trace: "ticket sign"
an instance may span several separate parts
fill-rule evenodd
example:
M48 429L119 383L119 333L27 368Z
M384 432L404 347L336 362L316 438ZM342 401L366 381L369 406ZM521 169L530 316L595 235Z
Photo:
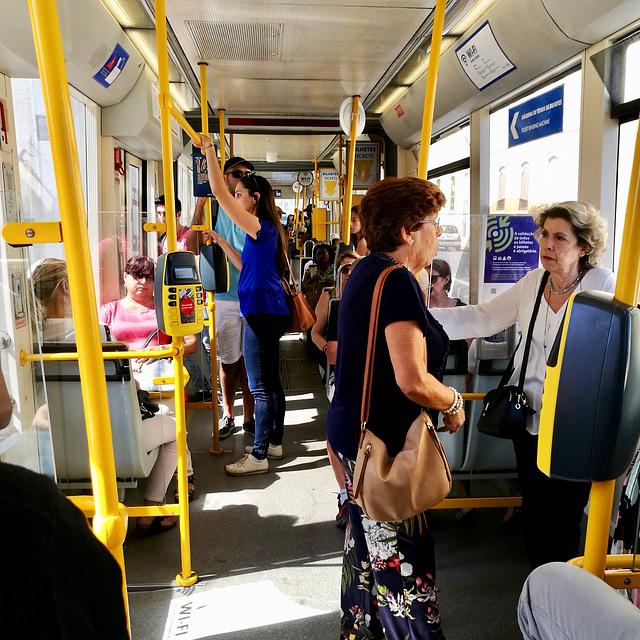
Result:
M535 97L509 110L508 146L511 147L561 132L563 127L564 84Z
M323 201L335 201L339 200L340 193L339 184L339 171L332 169L320 169L320 195L319 199Z
M379 144L368 142L356 142L354 175L353 188L358 189L367 188L379 180Z

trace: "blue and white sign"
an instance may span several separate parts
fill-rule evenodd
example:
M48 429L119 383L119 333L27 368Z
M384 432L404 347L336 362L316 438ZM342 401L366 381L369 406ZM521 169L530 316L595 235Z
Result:
M280 189L273 189L275 199L276 198L281 198L282 196L282 190Z
M484 284L507 283L511 284L518 281L529 271L536 268L538 264L539 246L534 237L537 227L531 216L525 215L492 215L488 217L487 228Z
M108 89L122 72L129 58L129 55L120 44L116 44L114 50L106 63L102 67L92 78Z
M564 94L564 84L510 109L509 116L508 147L511 147L561 132L563 128Z

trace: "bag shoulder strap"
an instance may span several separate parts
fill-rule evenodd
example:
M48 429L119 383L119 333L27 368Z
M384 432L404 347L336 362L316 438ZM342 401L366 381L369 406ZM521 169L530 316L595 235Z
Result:
M375 353L377 338L377 327L383 287L385 282L391 271L401 268L399 264L388 267L382 271L376 283L373 294L369 325L368 341L363 386L363 391L361 409L361 424L364 425L368 421L373 369L373 362Z
M160 332L159 328L151 332L147 339L145 341L141 350L143 350L147 347L154 336Z
M529 327L525 344L525 348L518 386L519 391L522 392L524 385L533 331L545 286L549 277L549 272L545 270L538 291Z

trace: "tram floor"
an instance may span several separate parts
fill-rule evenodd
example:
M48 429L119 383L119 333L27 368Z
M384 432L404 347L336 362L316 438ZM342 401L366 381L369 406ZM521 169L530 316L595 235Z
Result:
M179 587L174 578L182 570L178 528L158 536L143 536L132 523L124 546L133 640L207 639L226 640L280 640L293 639L322 640L340 637L340 576L344 532L335 526L337 486L326 455L324 424L328 403L315 366L306 358L304 344L295 336L287 336L281 344L282 375L287 401L283 460L271 460L269 473L241 478L226 476L223 466L239 458L252 438L240 430L221 443L225 453L216 457L208 453L211 445L211 412L198 409L189 417L188 436L194 464L196 494L190 510L191 536L191 566L200 579L191 587ZM449 640L513 640L521 637L516 620L517 599L528 568L517 517L508 527L501 525L502 509L485 509L469 522L458 522L453 510L432 511L430 523L435 541L440 606L445 634ZM142 483L124 501L142 501ZM236 421L242 422L239 394L236 401ZM167 495L173 496L173 483Z

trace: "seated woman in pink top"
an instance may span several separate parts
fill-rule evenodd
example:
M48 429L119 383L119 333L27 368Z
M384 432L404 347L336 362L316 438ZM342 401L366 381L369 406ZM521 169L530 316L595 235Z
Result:
M142 349L148 337L158 329L153 296L155 266L153 260L145 256L135 256L126 262L124 279L126 294L125 298L102 305L98 310L99 321L107 324L115 340L126 342L132 351ZM144 501L144 505L158 505L164 502L166 491L177 467L177 448L175 426L175 402L172 393L158 402L163 420L150 419L144 421L146 446L150 450L162 445L160 453L147 482ZM177 519L171 516L138 517L137 528L153 532L161 532L174 527ZM145 349L155 350L171 342L170 336L158 331ZM196 336L184 336L184 355L190 355L196 351ZM191 455L188 449L187 471L189 478L189 499L193 495L194 483ZM149 361L144 359L137 361L143 363Z

